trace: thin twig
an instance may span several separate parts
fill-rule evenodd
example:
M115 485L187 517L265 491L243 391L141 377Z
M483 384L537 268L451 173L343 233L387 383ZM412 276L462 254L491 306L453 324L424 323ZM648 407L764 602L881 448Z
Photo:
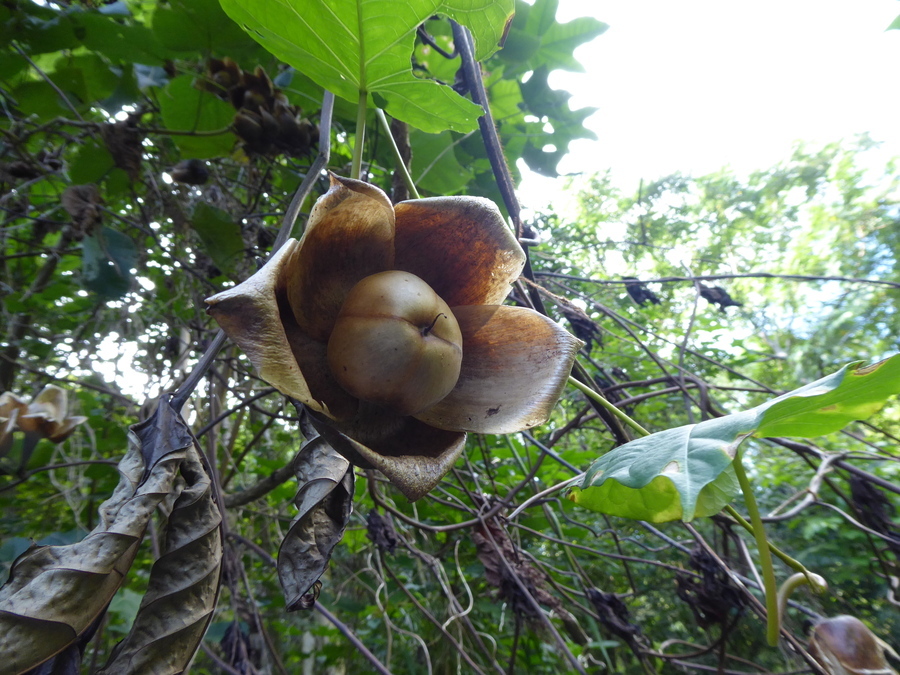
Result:
M382 675L392 675L391 671L382 664L377 658L351 630L317 600L315 603L315 609L333 624L370 663L374 667L376 671Z
M821 276L766 273L759 273L726 274L714 275L688 276L674 276L651 279L641 279L640 283L664 283L708 281L749 278L780 279L815 282L820 281L834 281L888 286L894 288L900 288L900 283L882 280L836 276ZM547 271L536 271L536 276L559 278L592 283L600 285L623 285L636 282L623 279L597 279L589 277L583 277Z

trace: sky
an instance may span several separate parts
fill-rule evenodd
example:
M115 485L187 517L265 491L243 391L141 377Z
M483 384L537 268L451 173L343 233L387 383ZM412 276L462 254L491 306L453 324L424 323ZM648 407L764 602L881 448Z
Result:
M651 180L676 171L699 176L728 166L740 175L769 167L789 157L795 142L802 141L818 146L866 132L882 143L884 156L900 156L900 30L885 31L900 11L897 0L676 0L559 0L558 21L565 22L580 16L592 16L610 25L606 33L576 50L576 57L585 67L586 73L554 72L549 84L573 93L569 106L599 108L586 124L600 139L575 141L558 169L565 174L611 170L614 183L627 192L636 192L641 178ZM541 208L558 199L562 183L531 174L525 177L520 195L526 207Z

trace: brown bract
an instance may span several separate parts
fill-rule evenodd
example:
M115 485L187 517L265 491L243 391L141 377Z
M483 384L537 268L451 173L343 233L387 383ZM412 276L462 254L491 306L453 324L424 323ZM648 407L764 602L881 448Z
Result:
M78 425L86 421L87 417L77 416L68 416L67 392L56 385L47 385L29 404L10 392L0 393L0 449L8 447L13 432L17 430L33 434L40 438L45 438L54 443L60 443L70 436Z
M476 197L443 197L402 202L393 207L383 191L365 182L331 176L331 189L314 205L303 239L288 241L259 272L238 286L208 298L209 311L223 329L245 351L263 379L312 410L321 434L356 466L381 470L409 499L420 499L438 483L461 454L468 431L493 434L520 431L545 422L565 385L575 354L582 343L549 319L529 309L501 305L524 266L525 256L493 202ZM390 270L405 271L423 280L449 306L462 332L462 360L457 384L440 401L412 415L399 415L383 405L355 398L334 378L327 358L328 342L349 292L364 278Z
M887 662L884 652L890 650L891 655L896 657L892 649L878 638L868 627L855 617L846 615L841 615L824 620L815 626L811 635L809 644L810 652L828 675L897 675Z

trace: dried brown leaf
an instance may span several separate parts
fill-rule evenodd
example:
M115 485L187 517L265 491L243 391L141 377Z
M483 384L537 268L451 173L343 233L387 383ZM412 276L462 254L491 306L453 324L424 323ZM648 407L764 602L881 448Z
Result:
M100 222L101 218L100 206L102 202L98 188L95 184L69 186L62 194L61 203L63 207L71 217L74 228L80 236L90 233L94 226Z
M334 548L341 539L352 511L352 500L354 489L354 474L349 462L319 435L309 441L302 450L297 460L296 473L300 487L294 501L299 511L281 545L278 557L278 572L289 611L312 607L319 589L311 591L326 568Z
M65 649L87 631L95 620L104 610L120 586L131 565L152 513L161 503L174 501L169 497L184 482L179 480L179 468L193 448L188 435L188 444L170 451L147 472L143 457L146 448L133 427L129 434L129 449L119 464L121 479L114 493L99 509L99 523L83 541L65 546L33 546L15 560L7 583L0 589L0 651L5 657L0 663L0 675L19 673L34 667Z
M162 553L152 568L148 587L130 632L116 648L100 675L119 675L151 672L157 675L174 675L184 671L197 649L215 610L220 581L222 557L221 512L216 501L209 474L196 445L192 444L186 451L172 492L175 500L167 500L161 507L168 517L165 529L165 541Z

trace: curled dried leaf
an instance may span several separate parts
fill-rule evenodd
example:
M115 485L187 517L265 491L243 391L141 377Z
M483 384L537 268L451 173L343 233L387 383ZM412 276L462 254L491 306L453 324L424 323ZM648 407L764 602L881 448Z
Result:
M113 159L115 166L125 171L133 182L139 177L143 151L143 136L136 126L136 119L128 117L128 119L110 124L100 125L101 135Z
M100 206L102 202L99 190L95 184L74 185L67 188L63 193L61 199L62 206L70 216L76 233L81 236L91 233L94 227L101 222L102 216Z
M166 519L162 554L152 567L148 586L129 634L115 649L106 666L99 672L103 675L121 675L153 672L162 675L177 675L185 670L193 657L213 615L217 601L222 565L221 512L215 500L211 480L196 444L192 443L186 448L172 492L177 498L165 500L160 506ZM165 454L161 461L166 462L173 454Z
M342 538L352 510L352 499L354 488L354 476L349 461L335 451L325 439L320 436L311 440L301 449L296 462L296 473L300 487L294 500L298 513L281 545L278 556L277 569L289 611L311 608L314 603L320 587L319 578L325 570L334 548Z
M76 642L85 633L104 610L120 586L131 565L150 518L158 506L164 504L178 487L181 465L193 448L191 443L173 448L151 467L145 465L142 439L131 429L128 452L119 464L121 479L114 493L99 509L99 524L81 542L64 546L33 546L14 561L9 579L0 590L0 652L5 656L0 665L0 673L19 673L34 667Z

